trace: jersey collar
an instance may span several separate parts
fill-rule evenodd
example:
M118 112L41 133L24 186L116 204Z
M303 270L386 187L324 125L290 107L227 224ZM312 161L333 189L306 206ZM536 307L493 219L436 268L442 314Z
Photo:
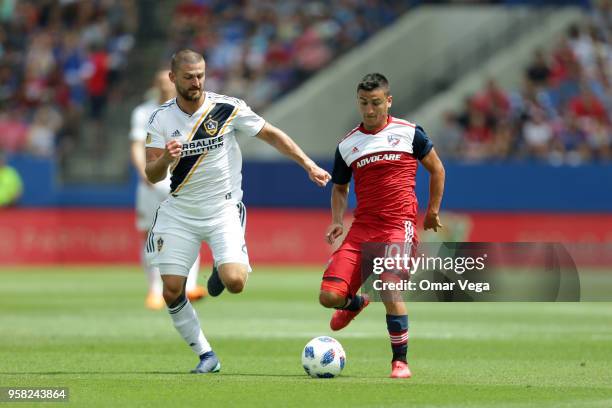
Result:
M364 126L362 121L359 126L359 131L362 133L367 134L371 134L373 135L378 133L384 129L391 123L393 119L391 115L387 115L387 120L385 124L381 127L373 131L371 131L367 130Z
M195 115L198 112L205 106L209 103L209 96L208 92L205 92L205 99L202 105L197 111L192 114L190 114L184 111L180 106L176 97L174 99L175 102L180 111L185 115L189 117L191 117Z

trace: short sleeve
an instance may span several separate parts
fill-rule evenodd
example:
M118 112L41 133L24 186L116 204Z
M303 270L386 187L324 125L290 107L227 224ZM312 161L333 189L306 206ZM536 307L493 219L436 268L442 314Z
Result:
M351 179L352 175L352 169L347 165L345 161L342 157L338 146L335 153L334 164L332 174L332 183L342 185L349 183Z
M164 135L164 133L159 120L159 116L160 110L156 110L150 117L147 124L146 129L147 134L145 144L146 147L165 148L166 142Z
M261 130L265 124L265 120L260 116L253 112L249 106L243 101L236 105L238 110L233 121L234 128L243 135L249 137L256 136Z
M145 141L147 133L147 126L149 118L146 111L142 107L138 107L132 112L131 119L131 128L129 136L131 141Z
M416 159L421 160L430 152L433 147L433 144L421 126L416 126L415 133L412 144L413 150L413 155Z

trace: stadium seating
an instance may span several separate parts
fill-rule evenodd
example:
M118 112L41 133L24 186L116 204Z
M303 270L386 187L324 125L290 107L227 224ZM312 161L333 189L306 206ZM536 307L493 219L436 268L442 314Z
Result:
M0 147L10 151L24 151L43 157L56 157L73 153L83 138L83 126L99 127L108 101L120 98L120 83L127 61L127 57L134 43L134 34L138 24L134 0L111 2L82 2L26 1L8 2L3 6L0 27Z
M176 49L190 48L202 53L207 60L207 87L211 90L245 99L254 109L259 111L282 95L287 93L325 67L338 56L362 43L383 28L391 24L416 2L408 0L377 0L373 1L351 0L328 2L303 2L295 0L276 0L264 3L250 0L242 2L184 0L177 4L169 30L166 58Z
M470 161L519 159L538 160L557 165L565 163L573 165L594 161L610 161L612 143L610 82L611 56L610 39L612 34L611 26L603 21L603 13L597 8L579 24L571 24L551 48L545 49L536 49L530 62L524 69L522 86L518 89L505 90L500 87L493 78L489 79L481 90L467 97L463 107L453 112L445 112L440 138L441 143L447 142L454 147L444 146L448 156Z

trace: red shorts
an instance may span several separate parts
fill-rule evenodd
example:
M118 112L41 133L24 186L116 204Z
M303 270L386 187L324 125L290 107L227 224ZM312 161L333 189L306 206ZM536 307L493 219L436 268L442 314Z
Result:
M411 242L411 255L414 256L418 243L418 239L415 226L412 221L398 222L396 226L382 230L378 224L354 222L341 246L333 253L323 276L320 290L333 292L345 297L352 297L357 293L362 284L361 263L361 256L362 244L367 242L380 243L397 243Z

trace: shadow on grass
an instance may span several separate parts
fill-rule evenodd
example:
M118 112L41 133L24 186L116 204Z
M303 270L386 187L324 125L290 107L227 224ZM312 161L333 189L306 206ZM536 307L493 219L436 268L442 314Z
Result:
M42 371L38 372L25 372L17 371L15 372L0 372L0 377L12 375L46 375L50 376L73 375L151 375L174 375L181 376L185 375L192 376L197 375L189 372L165 371L50 371L46 372ZM211 373L207 375L213 377L219 376L228 377L265 377L288 378L303 378L308 379L307 375L287 374L269 374L247 373Z

